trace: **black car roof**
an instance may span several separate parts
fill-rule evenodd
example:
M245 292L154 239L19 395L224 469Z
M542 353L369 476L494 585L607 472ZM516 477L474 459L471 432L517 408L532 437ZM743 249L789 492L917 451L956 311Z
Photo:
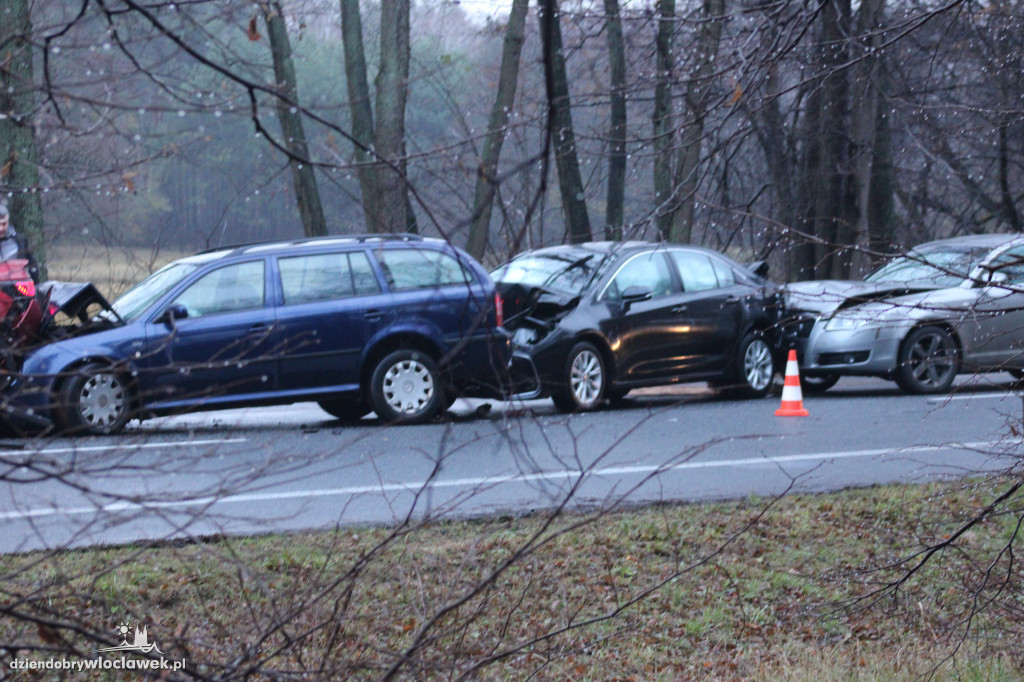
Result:
M579 254L579 255L594 254L606 255L616 252L624 252L646 248L673 248L680 247L701 250L708 250L701 246L660 242L652 242L636 240L628 241L597 241L574 244L556 245L530 250L516 256L532 255Z
M543 247L518 254L516 258L527 256L534 256L563 257L571 260L575 260L590 255L598 255L604 257L615 254L625 254L644 249L657 248L681 248L715 255L736 264L742 265L727 255L713 249L694 244L681 244L666 242L653 242L637 240L629 241L599 241Z

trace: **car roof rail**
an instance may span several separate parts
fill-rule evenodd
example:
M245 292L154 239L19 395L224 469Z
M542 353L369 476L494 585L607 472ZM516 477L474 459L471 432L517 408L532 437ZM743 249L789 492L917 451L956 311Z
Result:
M258 246L295 246L307 244L314 244L321 241L328 241L349 240L360 243L366 243L372 241L403 241L407 242L424 241L425 238L421 235L413 233L364 233L349 235L331 235L280 240L263 240L248 242L242 242L212 247L198 251L196 255L211 253L221 251L232 251L250 248Z

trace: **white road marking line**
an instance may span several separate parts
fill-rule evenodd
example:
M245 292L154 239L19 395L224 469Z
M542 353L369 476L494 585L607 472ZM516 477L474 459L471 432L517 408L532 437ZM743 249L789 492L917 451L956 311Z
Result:
M416 492L431 488L480 487L545 480L558 480L591 477L662 473L685 470L749 466L777 466L781 464L819 460L824 461L892 455L916 454L949 450L984 450L1006 445L1001 441L990 441L861 450L713 461L685 462L672 465L644 465L609 467L590 470L568 470L527 474L357 486L338 488L227 495L223 497L207 497L164 502L157 501L144 503L120 502L100 506L63 508L55 507L2 512L0 519L11 520L62 515L67 516L152 509L184 508L217 504L244 503L399 492Z
M1024 394L1018 393L976 393L978 394L956 395L952 395L940 397L932 397L927 400L928 403L939 404L950 401L963 400L1000 399L1000 400L1012 398L1019 399L1024 397Z
M181 441L172 441L148 443L124 444L93 446L54 448L26 451L18 450L7 451L0 449L0 459L25 459L36 456L54 454L112 451L120 450L133 451L150 449L177 448L184 446L195 446L218 445L248 442L249 438L233 438L229 439L216 439Z

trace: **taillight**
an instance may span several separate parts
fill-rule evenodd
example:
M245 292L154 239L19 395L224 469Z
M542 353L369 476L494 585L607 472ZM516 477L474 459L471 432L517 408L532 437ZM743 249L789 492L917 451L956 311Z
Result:
M504 319L503 312L503 302L499 293L495 293L495 300L496 322L497 327L503 326Z
M35 296L36 291L35 284L31 279L27 281L20 281L15 283L15 287L19 293L25 296L31 297Z

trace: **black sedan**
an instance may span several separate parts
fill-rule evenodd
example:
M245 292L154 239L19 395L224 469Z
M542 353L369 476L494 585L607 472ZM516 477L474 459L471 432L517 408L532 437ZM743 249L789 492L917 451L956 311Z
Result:
M777 286L764 278L764 267L746 267L717 252L700 247L640 242L601 242L545 248L524 253L492 272L503 298L506 328L513 332L515 377L522 397L550 396L561 411L587 411L607 400L617 400L634 388L705 380L737 396L762 397L772 385L775 363L774 329L778 320L780 297Z

